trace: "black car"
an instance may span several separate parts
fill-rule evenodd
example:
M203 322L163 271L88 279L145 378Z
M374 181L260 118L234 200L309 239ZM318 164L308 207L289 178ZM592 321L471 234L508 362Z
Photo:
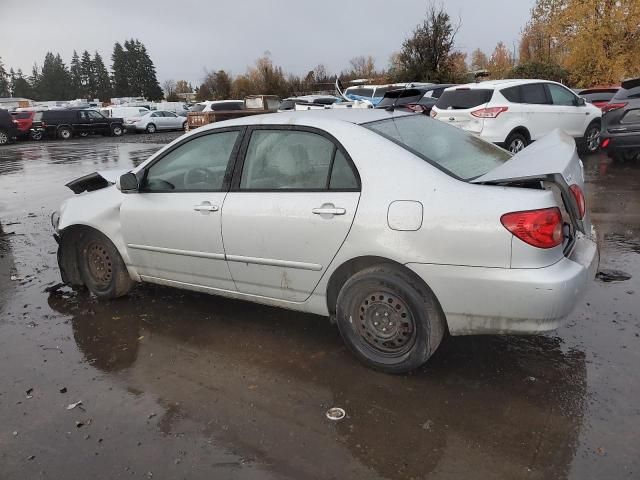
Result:
M33 121L31 130L33 134L44 134L51 138L60 138L64 140L68 140L74 136L85 136L91 134L97 134L119 136L124 133L124 120L121 118L107 118L95 110L87 109L66 109L62 110L50 110L37 113Z
M384 97L375 108L388 108L390 107L429 114L431 110L444 90L449 87L456 85L454 84L436 84L425 86L416 86L391 90L385 93Z
M609 102L601 107L603 112L601 138L601 146L608 154L612 158L616 160L630 160L640 155L640 77L623 81L619 90Z
M16 138L18 134L16 123L11 115L8 111L4 109L0 109L0 146L5 145L12 142Z

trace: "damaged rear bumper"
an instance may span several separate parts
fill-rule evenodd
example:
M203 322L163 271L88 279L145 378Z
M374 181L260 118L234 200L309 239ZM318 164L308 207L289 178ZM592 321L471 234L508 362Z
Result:
M570 255L547 267L534 269L470 267L411 263L407 265L429 285L440 302L452 335L485 334L533 334L556 329L571 312L595 276L599 262L599 255L595 237L580 235Z

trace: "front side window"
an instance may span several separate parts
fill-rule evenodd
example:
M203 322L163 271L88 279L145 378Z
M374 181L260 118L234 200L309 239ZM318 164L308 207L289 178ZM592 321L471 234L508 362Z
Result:
M147 169L143 186L143 191L152 192L182 191L219 191L223 190L226 171L235 145L239 135L239 131L231 131L227 132L214 133L194 138L182 144L167 154Z
M92 110L87 111L89 118L99 120L104 120L105 118L104 116L97 112Z
M240 182L240 190L326 190L329 184L331 169L334 157L341 163L340 157L336 155L337 149L333 142L318 134L309 132L284 130L256 130L252 135L246 154ZM350 188L343 186L350 181L345 179L346 173L336 172L335 184L334 188Z
M576 96L568 90L558 85L552 84L546 84L549 90L553 105L564 106L575 106L576 102Z
M486 173L510 159L512 154L494 145L484 141L460 129L429 118L424 115L407 115L387 119L366 124L364 126L411 152L440 169L462 180L470 180Z

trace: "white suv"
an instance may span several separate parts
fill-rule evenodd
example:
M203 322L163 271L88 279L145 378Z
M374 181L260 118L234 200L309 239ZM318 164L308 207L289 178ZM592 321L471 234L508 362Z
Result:
M490 142L495 143L515 153L554 130L559 128L574 137L579 146L588 152L595 152L599 146L601 110L578 96L561 84L549 81L516 79L489 81L451 87L445 90L431 111L431 116L437 119L468 131Z

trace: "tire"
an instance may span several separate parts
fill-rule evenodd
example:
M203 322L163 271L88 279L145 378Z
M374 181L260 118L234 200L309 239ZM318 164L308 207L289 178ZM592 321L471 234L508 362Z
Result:
M376 370L393 374L407 373L423 365L435 351L442 339L445 331L445 319L437 300L428 287L393 265L378 265L360 271L347 280L338 295L336 318L340 333L349 350L364 364Z
M155 124L151 123L149 123L146 128L146 132L152 134L156 132L156 128Z
M83 236L79 242L78 257L79 271L86 286L98 299L111 299L126 295L134 287L134 282L130 277L126 267L119 253L111 241L104 235L96 231L91 231Z
M517 153L525 148L528 144L526 137L520 133L515 132L511 134L507 138L505 142L505 148L512 153Z
M4 130L0 129L0 146L9 144L11 139L10 138L9 134Z
M78 135L81 137L85 138L89 136L89 132L80 132Z
M43 140L44 137L43 132L39 131L33 131L35 132L30 132L30 139L34 141L39 141Z
M71 129L67 127L62 127L60 128L59 128L57 133L58 137L59 138L63 140L67 140L71 139L73 135Z
M600 144L600 135L601 127L599 123L595 122L588 126L583 138L583 145L582 150L586 153L592 154L597 152L599 148Z
M123 135L123 130L122 126L118 125L113 125L111 128L111 135L117 137L119 137Z
M184 122L182 125L182 131L186 132L187 130L187 122Z

